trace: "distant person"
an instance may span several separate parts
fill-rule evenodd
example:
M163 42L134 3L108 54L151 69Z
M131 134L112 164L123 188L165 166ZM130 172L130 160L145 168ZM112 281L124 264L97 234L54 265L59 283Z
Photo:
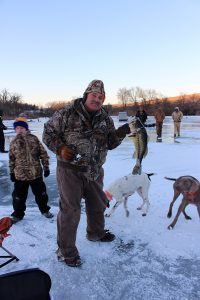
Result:
M183 113L179 110L179 107L175 107L174 110L173 114L172 112L172 117L174 124L174 137L178 136L179 138L180 134L180 131L181 121L183 117Z
M140 106L138 111L137 111L135 116L139 118L143 125L144 124L145 124L146 121L148 116L145 110L141 107Z
M0 111L0 153L8 153L8 151L5 151L5 139L3 130L6 130L7 128L3 123L3 113L4 112Z
M50 173L49 166L49 158L45 149L39 140L35 135L31 134L28 129L28 125L26 117L18 117L13 125L16 133L16 137L11 141L10 145L9 156L10 178L14 183L14 189L12 194L13 200L13 207L14 211L11 215L14 223L22 220L25 214L26 207L26 203L28 192L29 186L30 186L35 197L36 202L42 215L48 218L52 218L53 216L48 205L48 196L46 192L46 186L43 180L43 172L41 164L42 163L44 171L44 177L48 177Z
M156 111L154 116L156 121L156 127L157 139L160 140L162 139L162 130L163 122L165 118L165 114L163 110L160 108L159 107Z

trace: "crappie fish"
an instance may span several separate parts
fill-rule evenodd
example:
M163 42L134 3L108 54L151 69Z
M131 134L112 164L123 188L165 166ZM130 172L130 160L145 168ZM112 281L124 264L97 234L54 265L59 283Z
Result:
M141 174L142 170L142 162L143 158L147 155L148 151L148 137L147 132L144 126L141 122L139 118L135 117L129 121L129 125L131 133L128 137L133 141L135 148L135 150L133 156L136 160L136 163L132 171L132 174Z

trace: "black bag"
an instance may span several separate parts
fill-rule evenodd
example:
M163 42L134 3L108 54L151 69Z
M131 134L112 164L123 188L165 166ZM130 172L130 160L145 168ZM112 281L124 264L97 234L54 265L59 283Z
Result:
M37 268L31 268L33 269L22 270L14 272L3 274L5 275L0 275L0 299L3 300L51 300L50 293L51 283L51 279L49 275L43 271Z

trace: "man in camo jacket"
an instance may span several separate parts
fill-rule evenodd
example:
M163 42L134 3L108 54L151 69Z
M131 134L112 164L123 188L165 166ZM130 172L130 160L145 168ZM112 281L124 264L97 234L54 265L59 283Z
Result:
M116 130L112 119L102 106L105 99L104 83L99 80L93 80L88 86L84 93L82 98L74 100L72 104L64 109L55 112L55 113L44 126L43 141L51 151L57 155L57 179L60 198L60 210L58 214L57 223L58 234L57 238L58 246L57 254L59 259L64 261L69 266L76 267L81 265L81 261L78 250L75 244L78 225L80 220L81 209L80 204L83 197L85 200L87 219L87 239L91 241L111 242L115 239L115 235L105 229L104 212L108 204L108 200L103 191L103 182L104 172L102 166L105 163L107 151L116 148L130 131L128 124L122 126Z

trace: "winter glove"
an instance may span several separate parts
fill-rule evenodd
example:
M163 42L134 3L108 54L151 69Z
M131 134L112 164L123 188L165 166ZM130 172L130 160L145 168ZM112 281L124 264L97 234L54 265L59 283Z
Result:
M50 170L48 169L44 171L44 177L48 177L50 174Z
M17 181L16 180L14 173L10 173L10 180L13 182Z
M127 134L131 133L130 132L130 128L128 123L125 124L119 127L116 131L116 135L120 138L124 138L126 135Z
M69 161L73 159L75 154L70 148L64 145L62 145L62 147L61 145L57 151L57 153L62 159L67 160Z

